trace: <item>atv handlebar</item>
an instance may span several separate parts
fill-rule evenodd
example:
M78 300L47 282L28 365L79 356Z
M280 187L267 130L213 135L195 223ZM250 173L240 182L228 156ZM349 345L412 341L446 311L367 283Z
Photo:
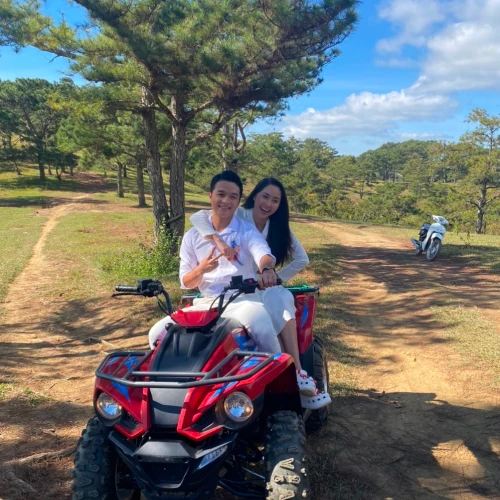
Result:
M156 297L159 306L162 311L168 315L172 314L173 310L170 298L168 294L159 280L147 279L139 279L137 286L121 285L114 286L116 293L111 294L114 297L128 295L148 297ZM163 300L159 297L163 295Z
M139 294L139 287L137 286L130 286L122 285L118 285L115 287L115 291L118 292L128 293Z

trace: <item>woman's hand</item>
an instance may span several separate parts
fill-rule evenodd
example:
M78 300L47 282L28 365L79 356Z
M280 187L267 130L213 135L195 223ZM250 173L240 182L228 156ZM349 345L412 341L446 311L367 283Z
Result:
M215 244L221 255L222 255L229 261L235 261L238 253L239 247L233 248L222 240L218 235L213 235L213 240Z

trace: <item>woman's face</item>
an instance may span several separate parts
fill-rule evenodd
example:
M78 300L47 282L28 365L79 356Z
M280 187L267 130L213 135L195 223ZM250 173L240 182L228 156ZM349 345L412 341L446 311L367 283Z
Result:
M281 200L281 190L276 186L272 185L268 185L254 197L254 205L253 212L254 218L262 219L266 219L276 212L279 207Z

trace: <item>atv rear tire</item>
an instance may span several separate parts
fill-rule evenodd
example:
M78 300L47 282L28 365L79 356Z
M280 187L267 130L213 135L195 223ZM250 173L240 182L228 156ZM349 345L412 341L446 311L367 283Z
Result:
M316 382L317 388L321 391L328 392L329 386L329 377L326 353L322 341L316 336L313 341L313 371L312 375ZM327 423L329 410L329 405L328 405L316 410L312 410L305 423L306 430L309 432L314 432L319 430Z
M72 486L73 494L72 500L94 499L101 500L140 500L141 492L137 489L120 489L120 477L126 476L128 482L127 486L130 487L131 473L118 455L108 438L109 428L103 425L95 416L88 423L79 440L74 460L73 482Z
M298 499L305 499L310 495L309 478L306 470L305 457L306 453L305 448L306 441L304 424L301 417L292 411L281 411L270 416L267 423L265 455L267 499L277 500Z

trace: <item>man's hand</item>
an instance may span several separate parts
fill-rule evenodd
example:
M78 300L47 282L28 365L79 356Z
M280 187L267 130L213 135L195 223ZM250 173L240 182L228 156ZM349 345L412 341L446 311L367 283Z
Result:
M219 254L214 257L214 253L217 247L212 247L211 252L202 260L198 266L199 271L202 275L210 272L216 269L218 265L218 259L223 256L223 254Z
M263 289L266 288L276 285L278 277L274 269L267 269L262 272L262 273L258 275L257 279L259 286L259 288Z

